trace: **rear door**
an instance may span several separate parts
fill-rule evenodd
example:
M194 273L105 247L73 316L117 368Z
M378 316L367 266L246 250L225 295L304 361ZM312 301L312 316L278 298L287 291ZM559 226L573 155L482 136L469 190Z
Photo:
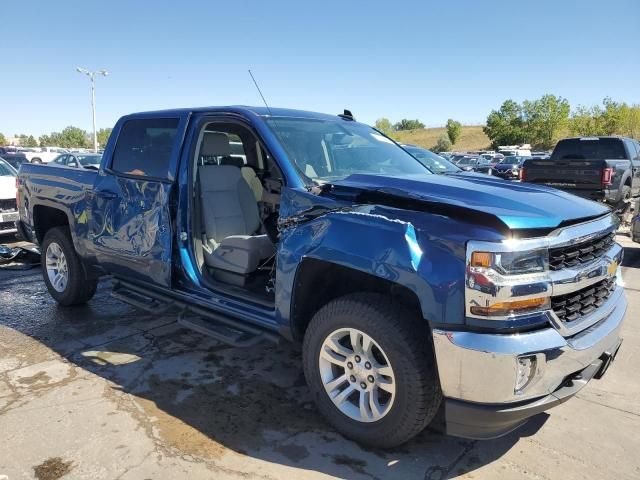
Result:
M126 117L118 122L112 134L114 141L109 143L92 195L90 219L90 237L99 262L115 276L166 286L171 286L171 272L174 219L172 212L172 198L181 145L187 121L187 114L168 114L160 118L155 114Z
M632 179L632 190L634 196L640 194L640 143L635 140L631 140L631 145L635 150L635 154L631 151L632 159L631 157Z

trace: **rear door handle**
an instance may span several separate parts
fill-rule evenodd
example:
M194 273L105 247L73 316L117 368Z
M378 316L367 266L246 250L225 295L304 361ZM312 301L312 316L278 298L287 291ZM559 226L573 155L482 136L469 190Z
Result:
M118 196L115 192L104 190L100 191L95 191L96 195L102 198L107 199L114 199Z

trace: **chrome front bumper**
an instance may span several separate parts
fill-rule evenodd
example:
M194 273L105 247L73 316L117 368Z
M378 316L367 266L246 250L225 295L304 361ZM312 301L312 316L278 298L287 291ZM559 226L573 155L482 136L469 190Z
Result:
M627 306L622 286L618 285L607 301L597 312L599 318L590 326L576 335L566 338L555 328L551 327L527 333L507 334L497 334L433 329L433 337L440 380L444 396L450 399L486 404L506 404L544 397L554 392L571 375L584 369L620 343L620 329ZM520 355L536 355L538 360L535 377L525 389L517 393L515 389L518 361Z

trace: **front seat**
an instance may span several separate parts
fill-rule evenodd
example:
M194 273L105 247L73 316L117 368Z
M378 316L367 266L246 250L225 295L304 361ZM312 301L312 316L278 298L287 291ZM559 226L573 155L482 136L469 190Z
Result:
M205 233L204 244L205 263L211 267L243 275L250 273L256 270L260 262L275 254L275 247L266 234L260 235L256 234L260 227L260 221L258 205L251 189L244 179L239 168L233 165L207 165L199 167L201 207ZM224 136L228 147L228 137L224 134L207 134L203 140L203 151L206 155L229 156L224 151L224 144L218 135ZM211 144L205 145L206 138L215 136ZM211 147L215 145L220 148L215 152Z

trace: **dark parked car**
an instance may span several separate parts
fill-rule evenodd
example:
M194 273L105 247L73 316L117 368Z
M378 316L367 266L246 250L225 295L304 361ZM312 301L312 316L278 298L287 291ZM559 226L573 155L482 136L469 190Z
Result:
M461 169L466 172L475 172L480 173L491 174L491 162L489 159L479 155L466 155L459 159L456 165Z
M634 204L634 208L633 215L631 219L630 224L631 237L634 242L640 243L640 199L636 199Z
M102 158L102 154L95 153L70 153L66 154L63 154L55 158L49 165L58 166L64 166L76 168L93 169L98 171Z
M604 136L598 137L568 138L559 141L549 159L531 159L526 162L522 179L527 182L544 184L593 200L602 201L615 208L630 204L632 197L640 195L640 143L632 138Z
M524 161L532 157L514 156L506 156L500 163L496 164L493 168L493 174L499 177L510 180L516 180L520 178L520 172Z
M402 146L425 166L430 169L433 173L440 174L447 174L458 173L462 171L461 169L449 161L429 150L413 145L406 144Z
M14 168L19 169L20 165L28 161L24 153L20 151L15 147L8 146L10 147L0 147L0 156Z

